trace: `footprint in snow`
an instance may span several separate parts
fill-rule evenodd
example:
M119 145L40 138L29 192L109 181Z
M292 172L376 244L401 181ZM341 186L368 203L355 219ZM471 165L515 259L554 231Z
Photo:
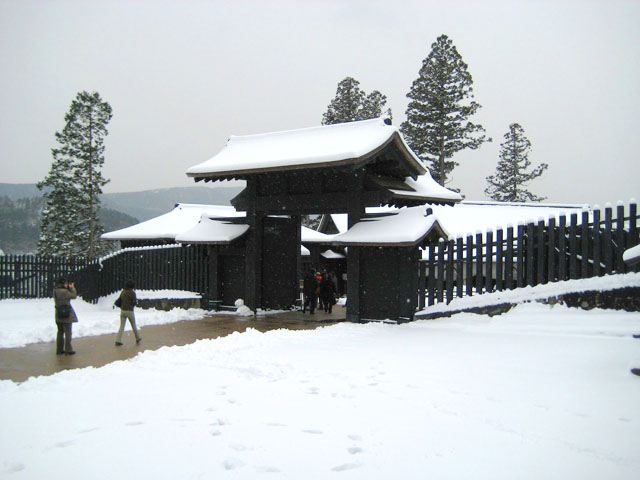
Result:
M222 464L223 468L226 470L233 470L240 467L244 466L244 462L238 459L234 458L230 458L225 460Z
M349 463L345 464L343 464L332 468L332 471L336 471L337 472L349 470L353 469L358 468L362 465L359 464Z
M354 441L361 441L362 439L363 438L359 435L355 434L351 434L347 436L350 439Z
M57 443L54 446L58 448L64 448L69 446L75 443L75 441L73 440L68 440L70 441L65 441Z
M266 466L267 467L258 467L257 470L260 473L280 473L280 470L278 469L279 468Z
M90 428L78 431L79 434L85 434L100 430L100 428L98 427L92 427L94 428Z
M25 469L25 465L19 462L3 462L3 470L0 471L0 474L9 474L16 473Z
M348 452L353 455L363 452L362 448L356 447L350 447L349 449L348 447Z
M303 433L316 434L323 434L323 431L319 430L311 429L306 429L302 430Z
M144 422L140 421L132 421L134 422L129 422L124 425L126 426L139 426L144 424Z

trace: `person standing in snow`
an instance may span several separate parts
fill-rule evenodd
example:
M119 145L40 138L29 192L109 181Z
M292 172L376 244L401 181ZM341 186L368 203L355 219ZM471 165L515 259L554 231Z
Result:
M329 275L325 272L320 283L320 298L321 308L327 313L332 313L332 308L335 303L335 296L336 292L335 287Z
M77 292L74 283L69 283L66 278L61 277L53 291L53 295L55 307L55 320L57 327L56 350L56 355L72 355L76 353L72 347L72 324L78 322L77 316L70 303L70 300L77 298Z
M305 314L307 306L309 306L310 313L314 314L317 302L317 292L318 284L313 270L312 269L308 271L303 280L303 291L304 297L303 312Z
M126 282L125 286L115 304L120 307L120 326L115 343L116 346L123 346L122 339L126 321L128 319L130 323L136 339L136 344L140 344L141 340L142 340L136 325L134 310L137 300L134 288L134 282L130 280Z

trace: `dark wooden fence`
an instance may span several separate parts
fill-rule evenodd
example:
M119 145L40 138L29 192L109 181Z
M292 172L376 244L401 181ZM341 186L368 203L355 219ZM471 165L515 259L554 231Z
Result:
M75 282L80 296L86 301L96 302L98 298L121 290L128 278L134 280L137 289L162 290L166 289L199 292L206 292L208 288L207 251L204 246L164 246L126 249L98 260L88 260L79 258L45 257L26 255L16 256L12 255L0 256L0 299L13 298L50 298L58 277L64 276Z
M419 295L418 308L442 302L450 302L454 298L572 279L589 278L614 273L624 273L631 270L622 260L623 251L640 243L638 236L638 219L637 204L631 203L627 207L619 204L615 210L611 207L553 218L515 227L471 235L429 245L427 259L420 262L419 275Z
M25 255L5 255L0 257L0 299L15 298L42 298L51 297L53 289L58 279L63 276L75 281L83 280L88 269L92 268L97 262L78 257L60 257Z

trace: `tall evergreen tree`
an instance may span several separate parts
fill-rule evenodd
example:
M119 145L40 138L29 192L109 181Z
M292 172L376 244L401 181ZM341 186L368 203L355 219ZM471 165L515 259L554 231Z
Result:
M418 77L413 83L407 97L411 99L406 110L407 119L401 126L401 130L409 145L418 156L430 163L432 177L441 185L445 185L451 172L459 164L451 159L456 152L466 149L478 149L483 143L492 140L484 135L484 128L468 120L481 106L473 100L473 81L466 64L449 38L442 34L431 47L431 51L422 64Z
M524 134L524 130L518 123L514 123L509 126L509 130L504 136L505 142L501 144L500 157L495 174L486 178L489 185L485 190L486 194L494 200L501 201L521 202L532 201L541 201L546 198L536 196L526 189L527 184L532 180L540 176L548 168L548 164L542 163L529 172L526 171L532 166L528 158L531 148L531 143Z
M389 109L383 112L386 102L386 96L376 90L367 95L360 87L360 82L351 77L347 77L339 83L336 91L336 95L329 105L325 114L323 114L322 124L327 125L339 123L343 123L380 117L384 114L391 117L391 110Z
M50 171L46 178L38 184L38 188L43 189L46 205L42 212L40 241L37 248L40 254L77 255L92 258L104 252L107 246L99 239L104 230L98 219L102 188L108 181L102 176L101 169L104 163L104 138L108 133L106 126L112 117L112 110L109 104L101 99L97 92L89 93L85 91L78 93L65 117L65 128L54 135L60 147L52 149L53 160Z

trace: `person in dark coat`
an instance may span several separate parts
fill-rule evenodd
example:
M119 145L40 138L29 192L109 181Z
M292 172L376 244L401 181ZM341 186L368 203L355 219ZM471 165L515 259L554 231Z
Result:
M332 308L335 303L335 298L336 292L334 284L329 276L325 273L322 277L319 288L320 292L320 299L321 307L328 313L332 313Z
M70 300L77 298L77 292L74 283L69 283L67 279L63 277L59 279L57 284L53 291L53 295L55 307L55 320L57 327L56 350L56 355L72 355L76 353L72 347L72 324L78 322L77 316L70 303Z
M308 305L311 314L314 314L317 302L317 295L318 283L315 276L314 270L309 270L305 276L303 280L303 292L304 296L303 313L305 313Z
M120 302L120 326L115 343L116 346L123 346L122 337L127 319L129 320L136 339L136 344L140 344L141 341L141 337L137 328L135 318L134 310L137 300L134 288L134 282L130 280L126 282L126 284L119 297Z

